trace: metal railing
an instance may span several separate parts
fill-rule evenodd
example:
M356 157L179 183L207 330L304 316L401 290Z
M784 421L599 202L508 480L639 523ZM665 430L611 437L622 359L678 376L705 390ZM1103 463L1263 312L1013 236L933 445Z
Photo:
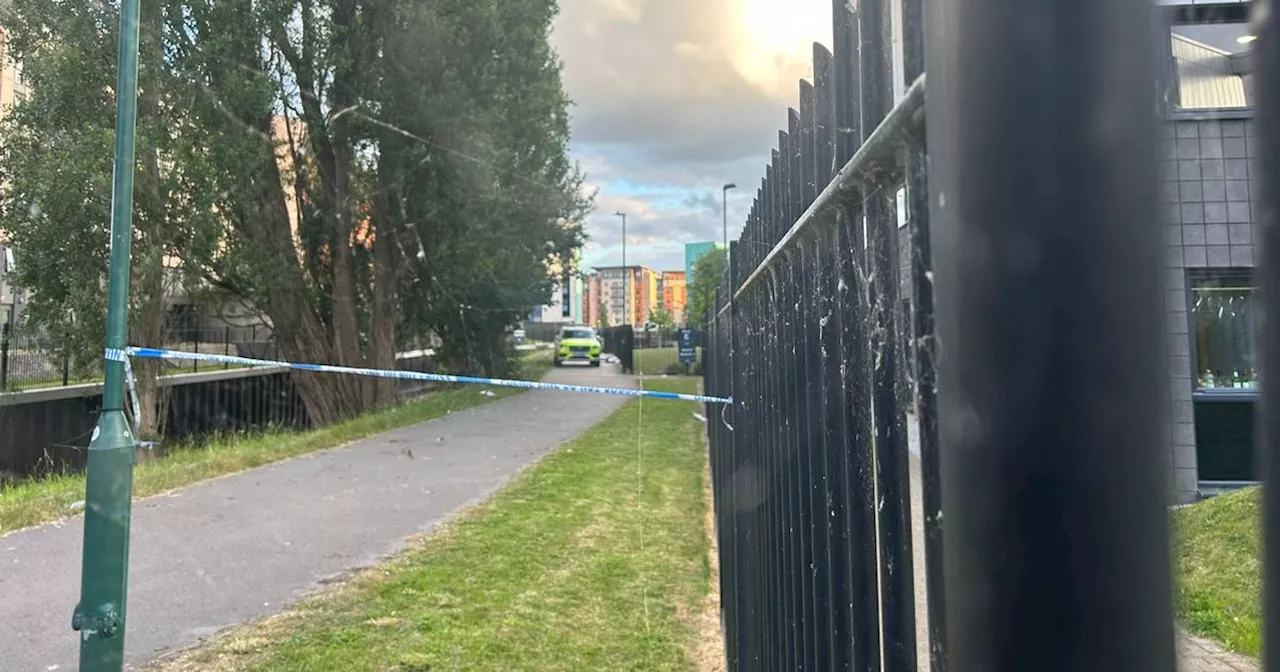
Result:
M708 322L704 374L707 393L735 399L726 409L711 409L709 427L727 657L730 670L916 670L917 651L906 405L919 425L929 665L935 671L1093 670L1172 671L1175 653L1168 524L1167 390L1162 305L1156 160L1161 104L1156 86L1157 18L1150 3L1107 0L979 0L941 3L901 1L906 94L892 105L887 0L834 1L834 50L815 45L813 83L804 82L759 189ZM1277 306L1280 192L1280 28L1261 10L1256 79L1263 195L1263 305ZM1280 535L1267 535L1267 657L1280 664ZM1280 393L1280 328L1273 319L1264 326L1263 405ZM1280 529L1280 495L1267 488L1267 530ZM1264 447L1280 436L1280 414L1263 412ZM902 288L898 277L899 245L910 246L910 281ZM897 228L894 195L906 185L908 226ZM1267 476L1280 476L1280 460L1264 450ZM899 379L911 380L906 404L894 391Z
M89 357L87 362L78 362L73 355L70 339L32 332L6 324L0 325L0 393L101 382L102 374L100 357ZM162 347L176 350L271 359L279 359L278 347L268 326L252 326L240 327L227 326L210 328L178 327L167 329ZM224 363L190 362L181 364L167 363L166 367L170 373L192 372L232 368Z

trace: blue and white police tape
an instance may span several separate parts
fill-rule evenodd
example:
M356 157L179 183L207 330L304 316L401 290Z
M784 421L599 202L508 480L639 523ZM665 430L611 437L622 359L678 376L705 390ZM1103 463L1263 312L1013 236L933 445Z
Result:
M298 370L460 384L475 384L541 390L593 393L711 403L731 404L732 398L621 388L615 388L493 378L426 373L410 371L375 369L329 365L301 363L151 348L129 347L123 351L107 349L106 358L115 361L127 360L128 356L193 361L201 361L249 366L281 367Z
M127 389L131 406L133 422L133 429L136 437L140 420L140 405L137 394L135 380L130 361L125 350L107 348L104 354L104 358L111 361L118 361L123 364Z

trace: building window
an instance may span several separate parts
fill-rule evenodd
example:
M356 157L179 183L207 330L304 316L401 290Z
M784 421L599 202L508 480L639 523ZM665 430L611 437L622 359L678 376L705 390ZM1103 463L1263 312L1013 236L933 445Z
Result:
M1253 86L1250 60L1253 37L1249 23L1203 23L1197 24L1174 25L1170 30L1171 86L1168 93L1173 109L1187 111L1225 110L1251 108L1253 103Z
M1257 337L1261 310L1251 269L1212 271L1195 271L1190 276L1194 361L1197 391L1256 389L1258 372Z

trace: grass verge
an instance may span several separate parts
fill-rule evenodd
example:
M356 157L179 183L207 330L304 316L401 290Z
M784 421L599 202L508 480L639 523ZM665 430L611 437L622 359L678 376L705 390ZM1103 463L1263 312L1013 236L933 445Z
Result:
M267 621L230 631L182 657L155 664L157 670L491 670L693 670L698 636L698 614L709 590L708 541L705 526L702 428L687 402L635 400L520 475L495 495L390 561ZM696 380L668 380L646 386L691 393Z
M189 447L175 447L162 457L140 462L134 468L134 497L142 498L211 478L238 472L299 455L333 447L371 435L433 419L526 391L516 388L485 388L472 385L438 391L391 408L325 427L302 432L267 433L237 436ZM0 535L19 529L73 515L72 505L83 499L85 486L83 473L76 473L23 480L0 486ZM530 356L524 365L524 375L539 380L549 368L550 360L545 355Z
M1260 656L1261 630L1261 564L1259 532L1260 489L1256 487L1210 499L1174 512L1173 540L1177 583L1176 602L1178 617L1192 633L1216 640L1228 649L1254 657Z
M633 361L636 373L640 375L661 375L671 373L672 368L679 363L677 348L673 345L672 347L660 348L642 348L633 350ZM698 362L702 357L702 349L698 347L697 352Z

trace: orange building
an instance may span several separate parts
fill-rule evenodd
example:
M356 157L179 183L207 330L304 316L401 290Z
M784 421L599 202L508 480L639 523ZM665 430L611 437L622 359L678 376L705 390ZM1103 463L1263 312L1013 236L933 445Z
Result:
M686 320L685 312L687 299L687 280L684 271L663 271L660 278L661 304L666 311L671 314L675 324L684 324Z
M658 290L659 274L651 269L641 266L616 267L597 267L600 288L599 297L605 308L605 316L609 326L629 325L636 326L644 325L652 311L659 305L660 297Z

